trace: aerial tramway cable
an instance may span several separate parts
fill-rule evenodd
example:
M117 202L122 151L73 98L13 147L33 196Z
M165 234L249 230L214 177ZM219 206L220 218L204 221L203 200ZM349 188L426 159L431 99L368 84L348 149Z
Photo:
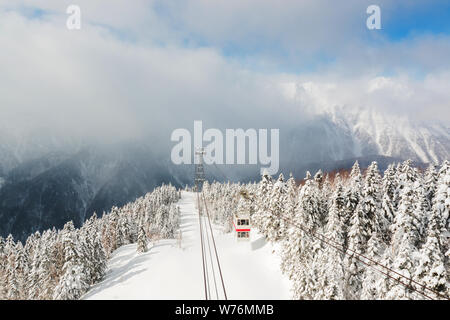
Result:
M205 263L206 275L206 279L208 295L209 299L211 299L211 291L210 276L208 264L208 253L207 248L206 244L208 240L207 228L204 217L200 217L201 220L204 237L203 243L205 255ZM211 252L209 252L210 256L211 254Z
M204 283L205 299L208 300L208 295L207 284L205 266L205 256L204 252L203 235L201 218L200 211L200 203L199 192L197 192L197 204L199 216L200 233L201 247L202 255L203 275Z
M219 258L215 241L211 224L209 212L207 205L206 199L203 192L202 191L202 195L205 206L205 209L207 214L207 218L208 222L214 249L215 254L219 271L219 274L220 276L223 289L225 300L227 300L227 296L225 286L222 272L220 264Z
M209 256L210 258L210 263L213 275L214 284L216 296L217 299L219 299L219 297L217 285L214 265L213 260L211 247L208 232L208 228L206 225L206 235L208 247ZM211 235L212 237L212 232Z

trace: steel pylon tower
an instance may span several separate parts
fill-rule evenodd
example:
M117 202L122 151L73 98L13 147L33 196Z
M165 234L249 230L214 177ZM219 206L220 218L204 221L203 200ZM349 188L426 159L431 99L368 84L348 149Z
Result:
M203 184L205 180L205 175L203 163L203 157L205 154L204 148L198 148L195 152L196 158L197 156L197 161L195 165L195 185L196 191L200 192L202 188Z

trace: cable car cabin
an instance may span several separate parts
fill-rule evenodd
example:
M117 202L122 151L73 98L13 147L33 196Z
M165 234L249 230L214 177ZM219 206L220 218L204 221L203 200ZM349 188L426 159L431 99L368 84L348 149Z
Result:
M233 220L233 224L236 234L236 239L239 241L243 240L244 241L249 240L250 238L250 215L246 213L238 213L240 214L235 214Z

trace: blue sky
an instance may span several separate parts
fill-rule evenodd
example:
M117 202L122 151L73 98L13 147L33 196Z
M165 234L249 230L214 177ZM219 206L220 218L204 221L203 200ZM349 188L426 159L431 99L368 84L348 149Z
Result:
M417 35L425 34L446 35L450 35L450 1L430 1L426 4L412 10L407 7L398 7L389 14L389 18L384 20L384 24L383 33L392 41L404 40Z
M114 1L112 6L106 1L93 4L88 1L80 0L84 23L89 23L94 26L102 26L122 41L148 43L161 46L174 45L186 48L211 48L218 51L226 58L242 64L247 68L264 73L271 72L301 73L316 72L334 65L342 59L352 59L346 48L353 46L368 50L379 50L398 44L412 45L418 39L431 36L448 37L450 33L450 1L440 0L427 1L423 0L412 1L408 0L363 0L333 1L328 0L279 2L270 0L254 1L246 1L206 2L198 0L163 1L159 0L137 1L131 3L127 1ZM72 3L69 1L40 0L34 1L25 0L21 1L5 0L4 8L15 9L29 19L44 19L51 15L65 17L65 6ZM365 23L367 18L366 7L372 4L381 6L382 30L367 30ZM382 73L391 73L395 70L383 70Z
M236 8L237 19L232 14L224 13L225 18L212 19L206 20L211 24L194 22L191 18L187 18L159 5L157 12L172 25L182 30L183 45L190 47L211 47L220 51L223 56L240 62L248 68L262 72L283 72L295 74L317 72L334 65L343 59L352 59L346 48L353 46L361 50L376 50L382 51L399 45L415 47L423 38L438 37L447 42L450 34L450 2L438 0L430 1L378 1L381 9L382 30L370 30L366 28L367 6L378 2L362 0L341 2L331 1L322 1L314 8L295 6L279 13L286 16L286 21L278 17L276 13L272 15L257 7L246 12L250 18L240 14L242 8ZM426 73L427 66L422 66L420 61L407 61L401 68L409 68L412 74L421 76ZM377 73L390 74L397 72L395 66L389 65ZM261 21L247 23L247 19L256 20L253 16L262 16ZM221 12L209 9L205 11L213 16ZM294 28L298 28L298 33L293 32ZM340 4L351 3L346 7ZM217 21L217 33L214 25ZM275 4L274 11L278 10Z

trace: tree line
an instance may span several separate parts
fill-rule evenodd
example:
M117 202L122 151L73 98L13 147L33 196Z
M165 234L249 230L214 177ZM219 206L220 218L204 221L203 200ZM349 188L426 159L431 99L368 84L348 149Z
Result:
M339 174L331 178L320 171L313 176L308 172L304 181L299 187L292 176L286 181L282 174L275 180L265 172L259 183L241 184L221 184L216 182L204 186L205 195L212 207L214 220L223 223L227 230L232 230L232 214L239 211L250 212L252 226L256 228L278 247L282 258L281 269L292 280L293 296L297 299L424 299L417 291L423 292L423 285L432 290L426 293L433 298L450 297L450 162L445 160L441 166L430 165L425 171L413 167L411 160L390 165L382 175L375 161L363 173L357 161L353 166L350 175L344 178ZM403 275L403 285L376 270L377 263L393 271L392 275ZM369 259L367 264L361 263L360 254ZM317 234L332 241L331 245L320 239Z
M163 185L135 201L120 208L114 207L108 212L99 217L95 213L79 228L75 228L72 221L67 222L62 230L50 229L41 233L37 232L29 236L24 245L19 241L15 242L10 234L6 239L0 238L0 299L9 299L13 300L24 299L38 300L57 299L71 300L81 298L91 286L102 280L105 274L107 260L116 249L126 244L137 243L137 251L146 252L148 239L173 238L178 227L179 209L175 204L180 199L180 193L172 185Z

